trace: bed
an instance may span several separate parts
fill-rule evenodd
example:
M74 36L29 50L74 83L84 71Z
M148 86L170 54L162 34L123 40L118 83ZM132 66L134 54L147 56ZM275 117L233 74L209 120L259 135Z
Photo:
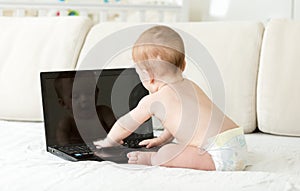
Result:
M63 160L46 152L43 122L21 122L0 120L0 187L0 191L39 190L81 190L85 191L104 190L207 190L252 190L291 191L300 190L300 160L299 137L270 135L257 131L246 135L249 153L249 163L245 171L231 172L210 172L197 170L151 166L130 165L126 164L120 165L110 162L97 162L93 161L77 162L71 162ZM294 106L295 110L289 111L280 108L275 111L296 114L290 115L283 119L272 117L275 100L271 96L256 104L256 93L262 96L255 86L262 81L257 82L257 76L258 66L266 66L259 69L259 80L266 79L274 83L299 85L296 76L290 77L291 70L295 70L298 77L297 68L299 64L298 55L294 50L290 51L296 54L295 65L287 65L287 77L286 82L282 83L282 78L273 78L274 66L268 63L276 63L279 54L284 47L280 41L275 47L272 41L280 39L278 30L290 31L289 25L285 23L274 23L267 27L266 33L261 23L244 23L231 22L227 23L186 23L173 25L190 32L208 47L215 59L226 66L221 68L229 89L228 104L232 107L227 110L245 129L249 133L258 126L266 132L273 132L277 122L282 127L280 133L285 136L290 131L296 136L300 135L297 125L299 120L298 111L299 106L291 99L290 92L279 89L265 88L264 90L287 92L290 100L289 104L277 104L282 107L286 105ZM38 74L41 62L45 64L47 71L56 67L47 62L56 50L63 50L60 57L55 57L64 69L74 67L78 58L78 64L93 45L100 40L107 33L111 33L123 25L98 24L92 28L92 24L82 19L74 21L69 17L61 19L58 26L52 19L27 20L34 23L45 22L52 29L71 32L62 34L52 33L36 24L30 28L23 26L23 21L14 20L15 26L3 19L1 31L5 33L1 41L0 47L3 59L0 64L6 64L3 70L1 89L8 94L1 97L2 119L21 120L36 120L41 118L39 96L39 91L38 75L25 76L25 74ZM40 42L45 42L43 34L51 34L47 45L42 44L51 54L41 54ZM28 29L23 41L14 41L15 45L8 39L15 39L19 31L24 29ZM14 79L24 79L22 83L18 80L13 81L16 67L23 69L24 62L29 66ZM22 3L16 4L9 2L6 7L13 5L17 13L22 17ZM20 94L20 89L30 84L30 94ZM291 47L297 44L292 37L300 32L291 30ZM260 62L260 55L268 54L264 58L275 58L268 62ZM30 46L36 51L29 51L26 40L30 41ZM14 54L21 54L19 57L5 57ZM61 42L59 47L52 39ZM260 46L265 35L262 51ZM292 58L283 54L282 58ZM25 54L32 55L28 57L21 57ZM23 103L16 105L16 100ZM244 83L239 83L242 77ZM293 90L300 89L293 86ZM278 52L272 49L279 48ZM12 109L14 115L9 113ZM8 30L11 25L13 30ZM13 58L13 62L7 63ZM156 134L161 133L157 129Z
M258 132L246 135L246 140L248 144L249 156L249 165L245 171L233 172L211 172L196 170L176 168L169 168L154 166L131 165L123 164L122 165L107 161L103 162L90 161L78 162L72 162L66 161L46 152L43 123L41 122L15 122L2 120L0 123L0 146L1 150L0 161L0 165L1 169L0 174L0 190L4 191L23 190L85 190L89 191L98 190L120 190L124 189L133 190L226 190L252 190L289 191L300 190L300 152L299 147L300 143L300 139L295 137L287 137L264 134Z

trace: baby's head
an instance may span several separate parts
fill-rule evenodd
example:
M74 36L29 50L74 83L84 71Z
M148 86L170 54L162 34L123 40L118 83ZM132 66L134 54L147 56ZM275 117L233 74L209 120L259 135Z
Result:
M147 30L142 33L134 44L132 53L133 61L138 65L136 65L140 72L138 72L142 80L149 80L154 79L163 81L167 75L168 77L180 74L185 68L186 63L185 58L184 44L182 39L178 33L169 27L158 25L160 26L155 26ZM144 73L146 77L141 76Z
M155 26L145 31L140 35L138 39L134 45L132 54L134 62L138 64L150 60L155 60L160 59L176 66L182 70L184 70L185 62L185 57L184 44L182 39L178 33L169 27L165 26Z

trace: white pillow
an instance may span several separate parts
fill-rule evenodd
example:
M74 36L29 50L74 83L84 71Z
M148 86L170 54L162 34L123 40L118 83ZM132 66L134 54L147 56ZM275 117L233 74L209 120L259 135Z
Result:
M300 136L299 120L300 116L299 112L300 104L299 100L300 96L300 88L299 84L300 78L300 21L295 21L275 19L270 21L267 25L262 46L261 57L259 71L257 97L257 102L258 126L261 131L274 134L283 135Z
M6 18L0 17L0 90L0 118L10 120L31 120L38 121L43 120L42 115L42 106L39 73L42 71L74 69L82 46L87 33L93 24L88 18L80 17L50 17L28 18Z
M258 22L228 22L207 22L191 23L183 25L181 24L175 24L174 27L177 27L189 33L199 40L206 48L216 63L224 83L225 95L225 113L228 116L240 126L243 127L245 133L251 133L257 128L256 119L256 93L257 73L262 39L264 30L263 24ZM209 87L205 80L205 73L202 77L195 69L195 65L187 63L187 68L184 74L199 84L210 97L210 92Z

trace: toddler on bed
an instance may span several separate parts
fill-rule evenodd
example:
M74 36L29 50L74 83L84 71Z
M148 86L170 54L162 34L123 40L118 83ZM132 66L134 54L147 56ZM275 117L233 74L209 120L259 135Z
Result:
M154 116L160 120L164 128L163 132L159 137L139 142L147 148L164 145L156 152L142 152L138 151L128 153L128 163L135 164L154 165L158 165L170 167L178 167L205 170L243 170L245 167L246 146L243 129L239 127L220 110L195 83L183 77L182 74L186 65L183 41L179 34L169 27L163 26L155 26L142 33L136 42L133 48L133 59L136 64L136 70L144 86L151 93L141 100L136 108L132 110L117 121L105 139L94 142L97 148L115 146L119 144L145 121L151 117ZM176 139L176 143L168 143L174 138Z

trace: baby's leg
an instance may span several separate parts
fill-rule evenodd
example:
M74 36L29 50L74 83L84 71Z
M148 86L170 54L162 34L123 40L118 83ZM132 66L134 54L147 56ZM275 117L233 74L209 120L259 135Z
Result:
M168 144L164 146L155 154L153 154L151 161L152 165L157 165L169 167L189 168L193 169L206 170L215 170L215 166L210 154L206 152L200 151L201 150L197 147L189 146L184 146L176 144Z
M152 162L152 165L157 165L170 167L189 168L201 170L215 170L215 166L210 154L206 152L201 151L199 148L191 146L185 146L174 144L169 144L164 146L156 153L158 154L153 155L151 162Z
M164 166L168 167L172 167L189 168L203 170L215 170L214 162L211 157L207 152L200 152L199 148L190 146L184 147L180 145L174 144L169 144L164 146L157 152L132 152L127 155L129 159L128 163L133 164L156 165Z

